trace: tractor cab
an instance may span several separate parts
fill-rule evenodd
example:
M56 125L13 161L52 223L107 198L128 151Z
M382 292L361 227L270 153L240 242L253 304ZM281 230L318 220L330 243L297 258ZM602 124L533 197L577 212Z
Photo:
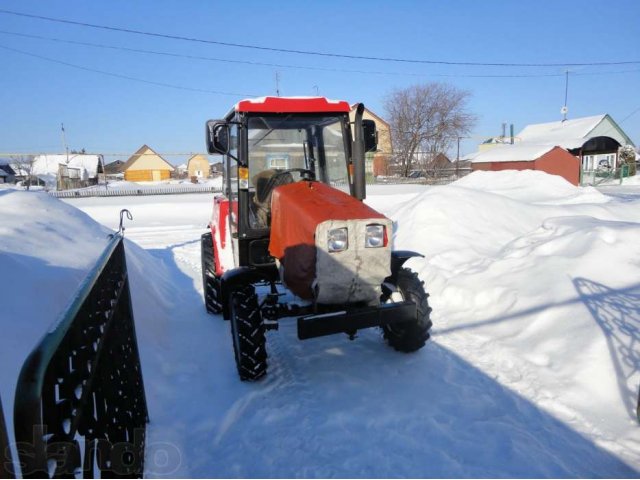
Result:
M357 104L353 121L349 103L320 97L298 98L265 97L238 102L223 120L211 120L206 123L206 141L208 153L222 155L225 163L224 194L215 197L209 232L201 236L203 286L206 310L230 321L237 368L242 380L256 380L267 372L265 329L276 329L281 318L298 317L298 338L303 339L344 332L353 339L359 329L380 326L390 345L401 351L414 351L425 345L431 325L426 293L416 274L402 266L407 259L421 255L414 252L392 250L393 222L365 204L365 152L375 150L377 141L375 123L363 119L364 105Z
M267 97L259 99L240 101L223 120L209 120L206 129L208 153L223 155L225 166L224 191L232 207L230 227L232 240L268 240L271 221L271 200L274 189L279 186L300 181L318 181L342 190L361 200L365 197L364 164L364 152L376 149L375 122L362 119L363 106L358 107L354 124L349 119L350 105L343 101L333 101L322 98L296 98ZM263 265L269 256L266 250L267 242L251 242L253 255L249 255L249 250L234 242L237 265Z

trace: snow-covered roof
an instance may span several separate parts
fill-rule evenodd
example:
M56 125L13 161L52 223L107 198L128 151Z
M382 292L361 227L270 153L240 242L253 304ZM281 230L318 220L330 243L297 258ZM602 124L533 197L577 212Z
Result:
M542 145L557 145L567 149L580 148L586 141L589 137L589 134L606 118L606 114L598 115L562 121L528 125L517 135L518 142Z
M76 154L51 155L47 154L37 156L36 155L33 167L33 172L36 176L51 175L49 174L57 175L58 171L59 165L65 165L70 168L80 169L82 174L83 178L92 178L97 176L98 169L100 162L100 155Z
M487 163L519 161L534 161L556 147L552 145L527 145L509 144L495 147L485 151L478 152L465 156L473 163Z
M483 152L479 151L475 151L462 156L460 159L460 161L471 161L481 153Z

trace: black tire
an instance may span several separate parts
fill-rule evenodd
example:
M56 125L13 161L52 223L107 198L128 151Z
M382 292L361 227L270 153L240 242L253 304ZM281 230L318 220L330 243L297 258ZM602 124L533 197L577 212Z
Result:
M403 300L411 300L417 304L417 316L415 321L382 326L383 335L389 345L399 352L413 352L422 348L430 337L429 331L432 325L430 318L431 309L428 303L429 296L424 287L424 283L420 281L416 273L406 268L401 268L397 275L396 287ZM381 299L382 303L394 301L391 292L385 292Z
M246 286L233 291L230 296L229 303L231 330L235 359L240 380L256 381L267 374L267 359L265 329L254 286Z
M213 314L220 314L223 309L220 299L220 281L215 272L215 262L213 248L213 243L212 234L209 232L201 236L201 260L204 300L207 312Z

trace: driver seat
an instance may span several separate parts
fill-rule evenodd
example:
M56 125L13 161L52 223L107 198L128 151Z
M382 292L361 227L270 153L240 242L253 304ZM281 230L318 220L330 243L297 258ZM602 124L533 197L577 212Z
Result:
M276 187L287 184L294 183L294 179L290 172L284 171L279 171L274 169L270 169L261 172L254 176L252 180L256 188L256 192L253 198L253 202L256 208L256 218L260 226L269 226L270 222L271 200L273 191Z

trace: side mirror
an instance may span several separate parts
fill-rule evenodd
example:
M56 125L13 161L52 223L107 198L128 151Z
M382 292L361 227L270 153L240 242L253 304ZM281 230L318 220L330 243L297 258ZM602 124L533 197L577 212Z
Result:
M209 120L206 124L206 136L207 152L210 154L216 154L225 155L229 153L230 135L229 125L223 120Z
M362 120L363 133L364 137L364 148L365 152L369 152L377 150L377 146L378 140L377 136L376 125L373 120Z

